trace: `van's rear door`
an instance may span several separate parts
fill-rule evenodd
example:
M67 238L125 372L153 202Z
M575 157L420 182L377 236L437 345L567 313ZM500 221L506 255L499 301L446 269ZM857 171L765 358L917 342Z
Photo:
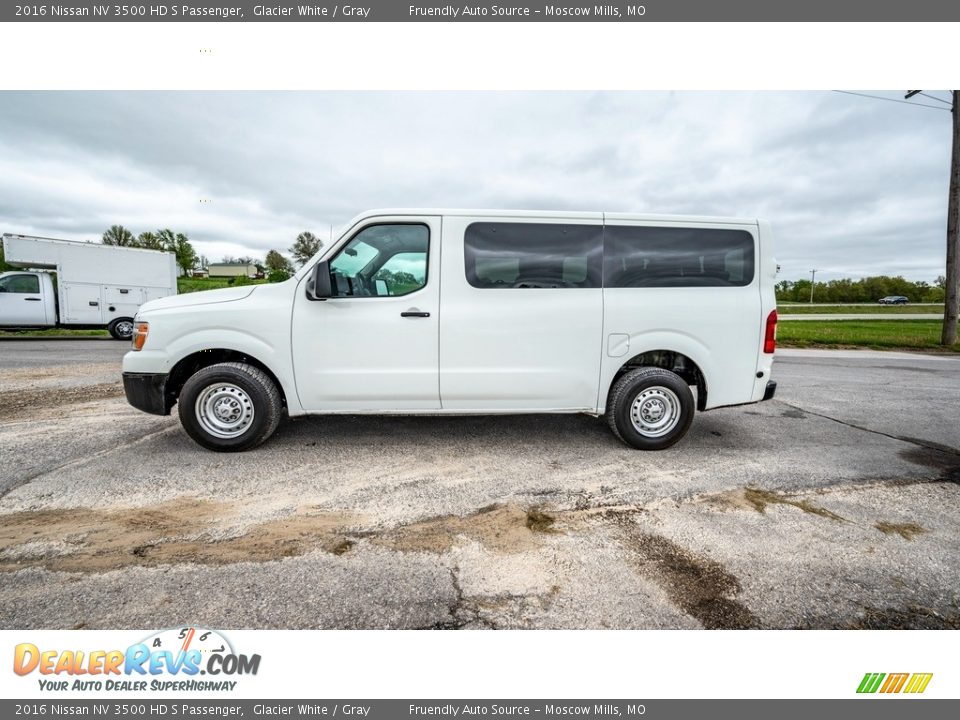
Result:
M603 406L611 382L624 363L642 353L668 351L685 355L703 372L707 387L706 408L752 401L760 339L761 307L758 228L755 222L702 222L638 220L615 214L607 214L605 226L604 351L599 405Z

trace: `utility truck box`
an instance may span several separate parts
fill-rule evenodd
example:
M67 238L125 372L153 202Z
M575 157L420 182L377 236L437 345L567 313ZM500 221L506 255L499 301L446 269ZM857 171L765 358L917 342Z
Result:
M177 269L174 254L169 252L10 234L4 234L2 238L5 260L10 265L20 269L0 274L0 327L15 328L69 327L78 328L106 327L116 339L130 339L133 329L133 319L141 305L148 301L176 294Z

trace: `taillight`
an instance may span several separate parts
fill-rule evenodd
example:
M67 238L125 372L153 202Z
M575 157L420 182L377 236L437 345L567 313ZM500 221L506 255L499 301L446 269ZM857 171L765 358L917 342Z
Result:
M772 310L769 314L766 321L765 334L763 349L763 353L771 354L775 352L776 342L776 328L778 315L776 310Z
M137 322L135 325L134 332L132 338L132 348L135 352L141 350L147 338L149 331L149 326L147 322Z

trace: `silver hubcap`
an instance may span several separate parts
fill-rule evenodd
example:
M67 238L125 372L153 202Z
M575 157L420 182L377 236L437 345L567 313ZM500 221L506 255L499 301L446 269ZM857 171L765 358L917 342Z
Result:
M133 335L133 323L128 321L124 321L117 323L116 328L117 333L122 337L127 338Z
M210 434L220 438L233 438L243 434L249 427L253 421L255 414L253 402L244 390L234 384L226 383L216 383L205 388L198 397L195 406L196 417L203 428Z
M655 386L644 389L636 396L631 407L630 417L634 428L643 436L652 438L661 437L667 434L675 428L679 422L681 414L681 406L678 396L668 388L660 386Z

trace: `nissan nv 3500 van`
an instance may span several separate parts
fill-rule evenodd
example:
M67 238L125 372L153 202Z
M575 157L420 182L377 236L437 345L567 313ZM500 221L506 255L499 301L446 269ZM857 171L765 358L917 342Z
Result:
M655 450L672 446L687 432L695 412L771 399L777 387L771 377L777 318L774 293L775 271L770 224L761 220L603 213L439 210L385 210L362 214L287 281L166 297L143 304L136 316L132 350L123 359L123 379L128 402L144 411L166 416L176 404L184 430L202 446L219 451L240 451L264 442L284 416L339 413L426 414L583 413L605 417L616 436L635 448Z

